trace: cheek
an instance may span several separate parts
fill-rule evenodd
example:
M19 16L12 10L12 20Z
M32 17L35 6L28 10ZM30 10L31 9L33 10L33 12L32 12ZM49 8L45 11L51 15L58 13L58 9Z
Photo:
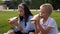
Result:
M40 13L41 17L42 16L46 15L44 13Z
M43 17L48 16L46 14L42 14L42 16L45 16Z
M19 12L17 13L21 16L24 16L24 12Z
M42 13L40 13L40 14L42 18L48 16L46 14Z

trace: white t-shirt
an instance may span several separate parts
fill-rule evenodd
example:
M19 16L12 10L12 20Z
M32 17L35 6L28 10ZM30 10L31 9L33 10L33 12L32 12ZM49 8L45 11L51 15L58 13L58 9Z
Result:
M49 17L48 17L47 21L43 24L43 19L40 20L40 23L43 29L45 29L47 27L52 27L50 31L49 30L48 34L58 34L58 31L56 23L54 19Z

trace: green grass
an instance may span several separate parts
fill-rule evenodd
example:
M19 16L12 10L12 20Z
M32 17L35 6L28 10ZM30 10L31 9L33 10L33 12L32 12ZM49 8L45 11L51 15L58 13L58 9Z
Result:
M8 19L14 17L14 16L18 16L18 12L16 11L0 11L0 34L2 34L6 32L10 29L11 29L8 23ZM60 30L60 15L59 17L60 13L60 12L53 12L51 16L52 17L56 20L58 27L59 32ZM35 11L31 12L33 13L33 15L40 13L37 11L33 12Z

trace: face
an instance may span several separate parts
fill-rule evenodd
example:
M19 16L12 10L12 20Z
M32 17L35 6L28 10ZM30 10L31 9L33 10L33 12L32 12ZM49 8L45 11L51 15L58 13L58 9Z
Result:
M18 6L18 13L20 16L24 16L24 9L20 6Z
M47 18L49 16L48 9L47 11L46 7L42 7L40 10L40 14L42 17L43 18Z

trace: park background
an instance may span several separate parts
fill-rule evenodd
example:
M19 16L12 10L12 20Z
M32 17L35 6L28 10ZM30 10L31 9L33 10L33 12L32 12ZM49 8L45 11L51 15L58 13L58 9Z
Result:
M33 15L35 15L39 13L39 9L40 5L44 4L45 3L51 3L53 5L54 9L51 15L51 17L55 19L56 22L58 27L58 31L60 32L60 9L59 11L60 7L60 3L59 5L60 1L60 0L28 0L24 1L20 0L14 0L10 1L12 0L7 1L3 0L0 0L0 5L7 5L5 6L9 7L9 9L1 10L0 11L0 34L2 34L6 32L11 29L11 28L8 23L8 19L14 17L18 15L18 10L17 12L18 3L19 5L22 1L23 2L27 3L30 8L31 11ZM9 2L9 3L8 4L8 2ZM58 10L57 11L57 9L58 9Z

